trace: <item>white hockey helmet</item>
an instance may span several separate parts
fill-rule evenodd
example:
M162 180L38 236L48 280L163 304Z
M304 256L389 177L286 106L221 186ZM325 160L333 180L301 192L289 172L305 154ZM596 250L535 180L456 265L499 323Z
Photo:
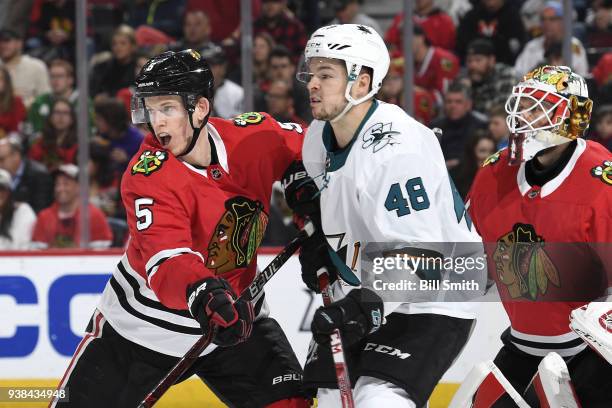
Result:
M389 54L385 43L378 33L371 27L358 24L340 24L321 27L313 33L306 45L303 62L296 76L299 81L307 83L310 79L311 75L308 69L310 59L315 58L327 58L340 60L345 62L348 76L348 81L344 96L348 102L347 107L333 121L339 120L352 106L357 105L373 97L381 87L388 70L390 62ZM363 67L370 67L373 72L371 91L363 97L356 100L350 95L351 89L360 72Z
M535 69L528 73L513 89L505 104L505 109L508 114L506 121L511 134L509 147L510 151L510 164L516 164L531 159L541 150L566 143L583 136L589 125L593 103L588 97L588 89L584 78L565 66L551 66L547 65Z

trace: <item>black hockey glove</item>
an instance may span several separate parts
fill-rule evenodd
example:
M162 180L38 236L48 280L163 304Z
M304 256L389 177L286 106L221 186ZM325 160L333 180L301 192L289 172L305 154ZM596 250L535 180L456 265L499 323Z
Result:
M244 341L250 336L254 319L254 311L251 302L237 299L229 283L222 278L209 277L190 285L187 290L187 302L191 314L200 324L205 335L210 329L215 329L216 333L213 338L213 343L222 346L231 346ZM216 329L210 325L216 325Z
M384 314L384 307L382 299L372 290L365 288L351 290L346 297L327 306L321 307L316 310L312 321L311 328L314 339L318 344L324 345L330 343L330 336L336 327L340 329L343 341L345 346L349 346L356 343L369 334L379 329L381 325Z
M328 271L330 284L334 282L337 278L337 271L331 260L328 249L331 249L328 244L326 239L319 226L316 226L317 229L313 235L304 241L300 250L299 259L301 266L301 276L303 281L307 287L316 293L320 293L319 281L317 273L321 268L325 267Z
M320 213L319 202L319 192L318 188L311 177L307 173L301 161L294 161L286 170L282 179L282 184L287 204L296 215L303 218L307 217L312 219L315 213L317 218Z

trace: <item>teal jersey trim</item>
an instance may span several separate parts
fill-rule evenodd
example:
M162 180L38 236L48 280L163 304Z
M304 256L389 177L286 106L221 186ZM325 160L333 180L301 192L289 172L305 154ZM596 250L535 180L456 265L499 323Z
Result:
M327 153L326 166L326 172L332 172L341 168L345 163L352 147L363 127L375 111L379 104L377 100L373 99L372 105L368 110L348 145L341 149L333 150L335 136L333 132L333 129L329 121L325 123L322 134L323 142Z

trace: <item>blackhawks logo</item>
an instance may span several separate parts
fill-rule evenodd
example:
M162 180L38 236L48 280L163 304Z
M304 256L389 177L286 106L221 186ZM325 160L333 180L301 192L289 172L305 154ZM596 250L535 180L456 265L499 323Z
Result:
M247 267L251 262L262 240L267 225L268 217L263 210L263 206L261 202L248 199L244 197L237 196L225 201L225 212L215 227L214 234L208 245L208 255L206 266L211 269L217 274L222 274L238 268Z
M612 185L612 160L603 161L602 165L597 166L591 169L591 176L601 179L604 183L608 185Z
M147 176L156 171L161 167L164 161L168 159L168 154L164 151L155 151L153 154L150 150L145 150L140 156L138 161L134 164L131 171L132 175L141 174Z
M237 126L245 127L249 125L256 125L262 122L265 118L265 116L257 112L246 112L248 113L243 113L239 115L234 118L234 124Z
M499 161L502 150L500 150L495 153L487 158L483 163L482 167L484 167L490 164L492 164L491 165L496 163Z
M558 287L561 285L557 269L544 249L544 239L537 235L533 225L516 223L512 230L498 239L495 251L493 255L497 275L500 282L507 286L509 295L513 298L525 298L531 300L536 300L539 293L543 295L547 292L549 282Z

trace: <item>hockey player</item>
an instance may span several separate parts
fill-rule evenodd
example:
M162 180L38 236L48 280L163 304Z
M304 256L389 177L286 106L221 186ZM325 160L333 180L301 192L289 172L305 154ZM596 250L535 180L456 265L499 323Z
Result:
M590 349L568 326L571 311L587 302L603 299L612 281L612 252L609 246L612 239L612 154L600 144L582 139L590 121L592 105L584 79L565 66L543 66L527 74L514 88L506 103L507 123L512 134L509 147L490 157L478 174L468 196L469 211L475 226L485 241L490 264L489 269L512 325L502 336L503 346L493 361L516 390L522 393L531 381L542 358L550 352L555 352L567 360L568 369L583 407L612 407L612 366ZM487 407L514 406L502 389L495 393L481 388L477 398ZM537 406L537 399L525 398L531 406Z
M218 328L211 345L183 378L196 374L228 405L243 407L307 407L307 400L300 396L301 368L287 339L276 321L268 317L263 296L249 303L236 298L253 279L256 272L256 251L265 230L272 184L294 160L298 159L303 138L300 126L278 123L266 114L256 113L243 114L233 120L209 119L213 101L213 77L208 65L196 51L165 52L150 60L137 78L132 105L133 123L147 123L153 135L145 140L123 176L121 189L131 236L127 250L106 287L88 328L59 386L69 389L69 402L58 406L91 407L135 407L213 323Z
M373 278L372 269L361 268L359 248L376 242L401 252L415 243L425 251L430 243L451 242L470 242L482 250L480 238L472 232L461 202L449 179L439 144L433 132L409 116L398 106L383 103L374 99L389 66L389 56L383 41L373 29L362 25L347 24L323 27L313 33L305 49L305 63L297 78L307 83L314 120L309 128L302 151L305 168L320 190L320 220L323 232L302 247L300 258L304 282L312 289L319 290L316 272L323 266L330 271L333 279L334 303L316 311L312 324L313 336L317 343L311 346L305 370L305 385L317 390L319 407L339 407L340 402L329 344L329 336L336 327L341 330L357 407L420 407L425 405L435 386L467 342L474 319L467 306L448 303L409 303L409 298L399 304L382 301L382 294L360 284ZM305 194L293 195L293 188L286 191L288 203L299 203ZM387 322L382 324L383 308Z

